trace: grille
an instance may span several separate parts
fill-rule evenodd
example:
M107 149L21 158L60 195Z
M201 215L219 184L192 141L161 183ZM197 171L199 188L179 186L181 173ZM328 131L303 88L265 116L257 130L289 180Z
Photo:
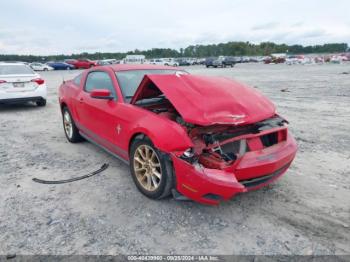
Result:
M278 143L278 133L276 132L272 133L271 133L264 135L260 136L261 141L264 146L265 147L269 147Z

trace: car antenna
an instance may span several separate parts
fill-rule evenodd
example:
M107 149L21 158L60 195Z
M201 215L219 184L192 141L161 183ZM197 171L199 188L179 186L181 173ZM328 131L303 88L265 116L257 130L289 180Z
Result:
M62 78L62 83L65 84L66 80L65 82L64 76L65 75L61 74Z

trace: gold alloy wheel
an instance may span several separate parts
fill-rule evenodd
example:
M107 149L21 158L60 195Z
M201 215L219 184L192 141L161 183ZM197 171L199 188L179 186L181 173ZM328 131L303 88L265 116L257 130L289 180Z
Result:
M63 117L64 128L67 136L70 138L72 138L73 132L73 127L72 123L71 118L68 111L65 111Z
M135 174L140 184L145 190L150 191L155 191L159 187L161 180L162 176L161 165L158 157L154 149L147 145L140 145L135 151L133 161Z

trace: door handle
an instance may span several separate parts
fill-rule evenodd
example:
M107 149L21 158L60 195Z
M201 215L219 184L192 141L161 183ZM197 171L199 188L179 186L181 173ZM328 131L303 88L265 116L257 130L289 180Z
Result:
M84 101L83 97L82 99L81 97L79 100L80 103L83 103Z

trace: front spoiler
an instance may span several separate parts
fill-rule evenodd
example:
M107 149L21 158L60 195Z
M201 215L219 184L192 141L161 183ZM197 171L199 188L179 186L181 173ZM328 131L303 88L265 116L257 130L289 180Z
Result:
M176 188L178 192L193 200L201 203L214 205L220 203L220 201L227 200L235 196L236 194L258 189L273 182L285 173L293 160L297 150L296 142L292 136L288 134L286 141L280 143L256 152L247 154L241 158L238 164L233 172L215 169L211 169L205 168L199 165L193 165L172 154L172 159L175 171L177 184ZM238 182L237 177L241 178Z

